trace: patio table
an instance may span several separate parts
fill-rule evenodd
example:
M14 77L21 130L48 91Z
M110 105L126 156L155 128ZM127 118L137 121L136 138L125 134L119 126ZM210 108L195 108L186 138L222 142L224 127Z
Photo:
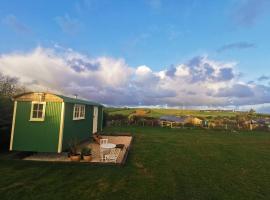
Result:
M106 143L108 144L103 144L99 145L102 147L100 148L107 149L112 149L116 147L116 145L111 143Z

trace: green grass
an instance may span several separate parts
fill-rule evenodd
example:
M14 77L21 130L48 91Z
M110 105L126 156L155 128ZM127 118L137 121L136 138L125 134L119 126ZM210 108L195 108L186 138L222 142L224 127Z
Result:
M109 133L120 132L130 132L134 135L135 139L125 167L109 166L95 166L77 163L72 164L32 162L6 159L3 155L0 161L0 199L107 199L148 199L152 200L163 199L203 199L207 200L214 199L235 199L239 200L256 199L270 199L270 133L256 132L231 133L223 131L190 130L143 127L116 127L105 130Z

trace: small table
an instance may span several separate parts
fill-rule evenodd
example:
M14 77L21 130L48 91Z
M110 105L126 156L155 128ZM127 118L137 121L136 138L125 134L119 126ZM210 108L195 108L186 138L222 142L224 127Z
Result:
M106 143L108 144L104 144L100 145L101 148L106 149L112 149L116 147L116 145L112 143Z

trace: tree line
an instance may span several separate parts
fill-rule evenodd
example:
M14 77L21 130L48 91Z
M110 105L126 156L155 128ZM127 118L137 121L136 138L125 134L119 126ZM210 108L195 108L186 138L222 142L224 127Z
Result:
M19 83L19 79L17 78L12 77L4 75L0 72L0 151L3 150L7 150L9 145L10 136L12 121L13 110L13 106L12 97L17 94L24 92L26 91L25 87L21 86Z

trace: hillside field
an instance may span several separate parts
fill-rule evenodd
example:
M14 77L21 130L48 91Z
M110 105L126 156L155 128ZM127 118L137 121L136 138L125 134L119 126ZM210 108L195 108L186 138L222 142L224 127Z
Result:
M224 111L210 111L190 110L173 109L155 108L106 108L105 111L110 115L114 115L119 114L127 116L135 112L137 111L135 110L144 110L148 111L148 114L145 116L151 117L158 118L163 115L170 115L181 116L190 115L200 117L218 117L216 116L223 117L233 117L242 112Z

